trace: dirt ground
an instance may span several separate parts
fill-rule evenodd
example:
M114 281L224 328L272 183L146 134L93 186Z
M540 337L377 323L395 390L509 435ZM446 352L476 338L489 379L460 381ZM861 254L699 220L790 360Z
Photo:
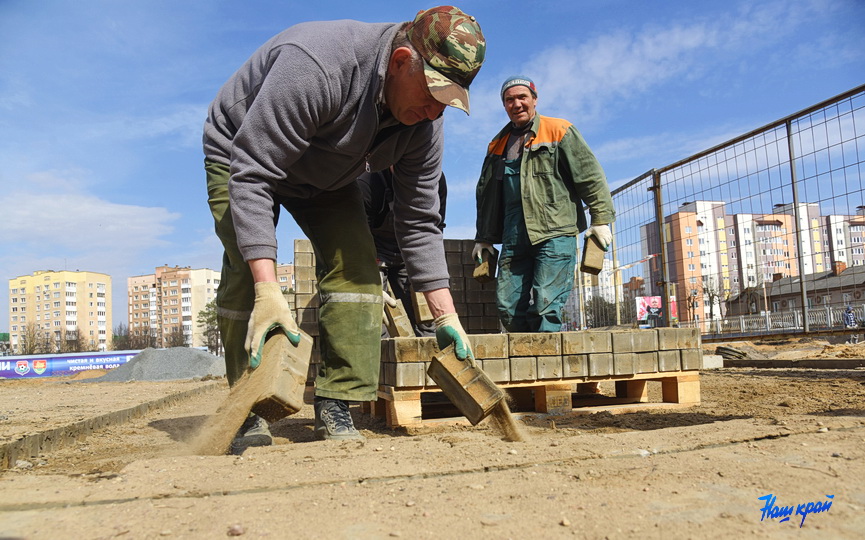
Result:
M522 443L507 443L488 421L478 426L441 422L410 430L389 430L383 420L352 410L366 442L323 442L313 440L311 406L271 426L276 445L250 449L242 456L188 456L185 443L228 393L224 381L85 383L57 379L0 381L0 442L166 395L197 390L191 397L137 419L98 431L66 448L23 461L0 475L0 538L217 538L231 536L255 538L665 538L863 538L865 517L865 369L775 369L725 368L701 373L702 402L697 406L653 409L622 414L518 415L528 440ZM768 358L865 358L865 345L850 346L810 340L783 343L725 344ZM767 494L775 495L775 509L792 506L791 519L761 515ZM830 502L828 511L796 516L798 504ZM650 401L660 401L660 383L649 383ZM613 394L613 383L601 383L603 393ZM710 354L718 344L704 344Z

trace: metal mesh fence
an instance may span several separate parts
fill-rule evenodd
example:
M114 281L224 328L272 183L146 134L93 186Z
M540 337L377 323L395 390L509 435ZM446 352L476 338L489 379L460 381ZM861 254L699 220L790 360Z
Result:
M863 178L865 155L865 85L666 167L648 172L612 192L617 215L614 231L614 244L599 277L580 275L565 314L568 329L614 325L674 325L699 327L704 334L743 334L841 327L851 321L843 315L852 310L858 320L865 319L865 197Z

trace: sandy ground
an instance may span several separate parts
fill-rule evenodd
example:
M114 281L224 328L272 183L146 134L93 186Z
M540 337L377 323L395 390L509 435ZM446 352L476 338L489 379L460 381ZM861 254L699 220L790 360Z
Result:
M410 430L388 430L383 420L352 410L366 442L320 442L313 439L311 406L271 426L277 442L273 447L249 449L243 456L202 457L186 455L185 443L228 393L224 381L83 384L55 379L39 381L0 381L0 433L2 441L95 414L195 388L198 395L129 422L97 432L67 448L21 462L18 467L0 473L0 538L215 538L234 536L257 538L728 538L736 535L761 538L863 538L865 518L865 370L725 369L703 372L701 405L621 414L518 416L529 439L521 443L505 443L494 426L441 423ZM865 348L799 340L795 343L747 345L766 357L865 354ZM775 507L791 506L794 513L785 523L761 513L767 493L776 496ZM828 510L803 517L795 513L798 504L833 501ZM660 388L650 383L650 399L659 400ZM602 382L602 391L612 393L612 384Z

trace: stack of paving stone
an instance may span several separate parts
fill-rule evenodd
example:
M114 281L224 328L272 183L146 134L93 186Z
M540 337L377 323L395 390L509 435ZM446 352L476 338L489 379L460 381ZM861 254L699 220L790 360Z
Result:
M314 380L321 362L319 339L318 314L320 303L315 272L315 258L311 243L308 239L295 239L294 244L294 260L295 292L294 297L295 317L298 327L313 338L313 345L309 368L308 382Z
M562 332L548 333L476 334L468 335L477 363L496 384L525 383L570 380L577 382L588 378L605 377L613 378L630 375L698 370L702 368L702 353L699 332L695 329L660 328L643 330ZM425 375L433 354L437 351L434 338L394 338L382 341L381 385L397 388L435 387L435 383Z
M464 328L468 334L498 333L500 330L496 306L496 288L495 281L482 284L473 278L475 264L471 257L471 253L474 245L474 240L446 240L444 242L445 253L450 279L450 287L457 313Z
M456 310L467 333L472 334L496 333L500 331L496 309L495 282L481 284L472 277L475 265L471 258L471 252L474 244L473 240L444 240L447 264L450 276L450 286ZM297 323L302 330L314 338L313 353L310 365L310 381L315 377L321 360L319 344L318 312L320 304L315 269L315 258L311 243L308 239L295 239L294 246L295 295L289 301L289 305L294 309Z

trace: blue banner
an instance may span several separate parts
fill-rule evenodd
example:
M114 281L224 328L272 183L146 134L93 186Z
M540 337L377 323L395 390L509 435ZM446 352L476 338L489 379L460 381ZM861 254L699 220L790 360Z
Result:
M61 354L14 356L0 357L0 379L48 377L57 376L69 376L83 371L94 370L107 370L115 368L129 361L142 351L115 351Z

